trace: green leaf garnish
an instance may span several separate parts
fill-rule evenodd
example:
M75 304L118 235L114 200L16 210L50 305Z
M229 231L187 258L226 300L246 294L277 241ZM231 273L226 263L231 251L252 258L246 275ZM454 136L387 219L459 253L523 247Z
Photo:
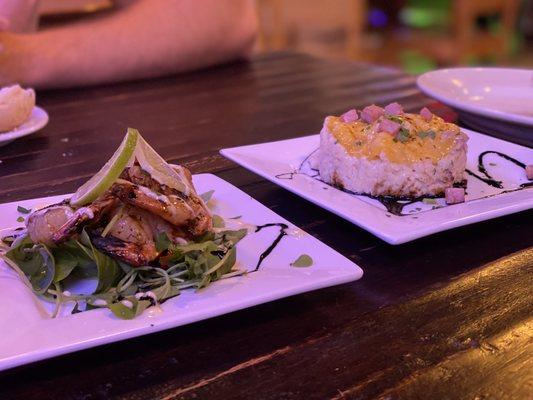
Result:
M408 129L402 127L398 133L396 137L397 140L403 143L407 142L410 138L410 134Z
M403 122L402 118L401 118L397 116L387 116L388 119L392 121L400 124L403 123Z
M435 140L436 134L433 130L428 130L430 131L421 131L417 132L417 136L423 139L428 137Z
M221 216L217 215L213 215L212 219L214 228L224 228L225 226L225 222L223 218Z
M161 252L165 250L168 250L171 244L171 242L166 232L160 232L156 237L155 243L157 252Z
M31 209L28 209L22 206L17 206L17 210L19 213L28 214L31 212Z
M24 222L25 221L24 217L20 216L17 218L17 222Z
M159 260L166 269L156 266L143 266L134 268L126 264L118 262L95 248L87 231L83 230L80 234L79 241L71 240L52 249L40 244L35 244L26 236L17 238L16 235L5 258L12 262L11 266L32 289L46 300L56 302L56 310L53 315L57 315L62 303L69 301L75 301L74 313L100 308L107 308L116 316L123 319L135 318L150 306L180 294L181 289L192 288L200 289L217 280L242 275L245 271L233 270L236 262L236 245L247 233L247 229L210 232L200 239L183 245L172 244L167 235L159 235L156 239L160 248L165 247L169 253ZM70 276L75 277L97 277L97 287L94 293L61 295L60 283ZM81 300L87 304L84 310L80 309Z
M115 260L97 250L93 245L86 231L84 229L80 236L83 244L87 243L92 253L92 259L96 265L98 282L97 287L94 292L97 294L105 292L115 286L121 276L121 269Z
M54 282L59 282L68 277L77 266L91 264L92 260L81 250L75 241L69 241L61 246L53 249L52 251L55 261L55 269Z
M138 300L133 296L129 296L120 301L118 301L109 305L108 307L113 313L113 314L119 318L129 320L134 318L139 315L147 308L151 305L150 301L146 300ZM128 306L131 304L131 307Z
M13 243L9 251L5 255L16 264L29 280L35 292L39 294L44 294L52 283L55 273L55 261L50 251L46 246L39 244L34 244L28 236L23 236L16 239Z
M437 204L437 203L436 199L430 198L426 198L422 199L422 201L424 204Z
M309 267L313 265L313 260L310 256L306 254L301 254L293 263L289 264L294 267Z

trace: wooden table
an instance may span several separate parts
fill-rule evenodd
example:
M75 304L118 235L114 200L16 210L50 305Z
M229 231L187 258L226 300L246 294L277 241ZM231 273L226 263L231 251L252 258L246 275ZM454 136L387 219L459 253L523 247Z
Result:
M438 234L400 246L390 246L370 234L218 156L219 148L300 136L319 131L323 116L375 102L399 101L409 110L416 110L431 101L416 89L413 78L391 69L345 62L332 62L289 53L278 53L256 58L251 63L237 63L177 77L94 88L40 93L39 104L49 111L51 120L45 130L0 149L0 202L71 192L100 167L118 145L127 126L137 127L155 148L169 160L185 163L195 172L214 172L362 266L366 274L360 281L289 298L191 325L26 366L0 374L0 400L9 399L279 399L406 398L429 399L523 399L533 394L533 305L532 296L533 258L532 211L526 212Z

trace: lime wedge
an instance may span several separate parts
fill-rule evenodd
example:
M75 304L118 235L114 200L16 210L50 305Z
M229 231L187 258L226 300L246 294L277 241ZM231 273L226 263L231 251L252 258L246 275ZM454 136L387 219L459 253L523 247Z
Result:
M135 156L141 168L149 174L154 179L160 183L177 190L185 195L189 195L191 188L188 180L184 173L179 169L177 170L168 164L143 138L139 135Z
M133 157L139 138L141 138L139 133L136 129L128 128L127 133L122 142L111 158L95 175L82 185L70 199L70 203L74 206L82 206L93 201L105 192L115 181L120 175Z

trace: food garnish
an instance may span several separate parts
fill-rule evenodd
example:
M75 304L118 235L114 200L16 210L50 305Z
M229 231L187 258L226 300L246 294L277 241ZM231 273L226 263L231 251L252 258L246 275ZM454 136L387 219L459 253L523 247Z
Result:
M128 132L117 150L105 165L90 179L79 188L70 199L70 203L74 206L81 206L92 202L106 191L116 180L130 161L136 148L139 135L138 131L134 129L128 129Z
M446 188L445 191L445 200L447 204L454 204L463 203L465 200L465 189L463 188L452 187L450 188Z
M28 214L31 212L31 209L26 209L26 208L21 206L17 206L17 210L19 213Z
M528 164L525 168L526 175L528 180L533 180L533 164L529 165Z
M294 267L309 267L313 265L313 260L310 256L306 254L302 254L293 262L290 265Z

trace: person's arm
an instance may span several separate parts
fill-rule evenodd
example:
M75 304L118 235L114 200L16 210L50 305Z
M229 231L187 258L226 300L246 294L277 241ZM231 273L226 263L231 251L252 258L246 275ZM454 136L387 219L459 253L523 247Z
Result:
M256 30L255 12L251 0L137 0L132 5L104 18L29 34L0 33L0 84L15 82L39 88L85 85L157 76L194 69L226 61L249 54L254 41Z

